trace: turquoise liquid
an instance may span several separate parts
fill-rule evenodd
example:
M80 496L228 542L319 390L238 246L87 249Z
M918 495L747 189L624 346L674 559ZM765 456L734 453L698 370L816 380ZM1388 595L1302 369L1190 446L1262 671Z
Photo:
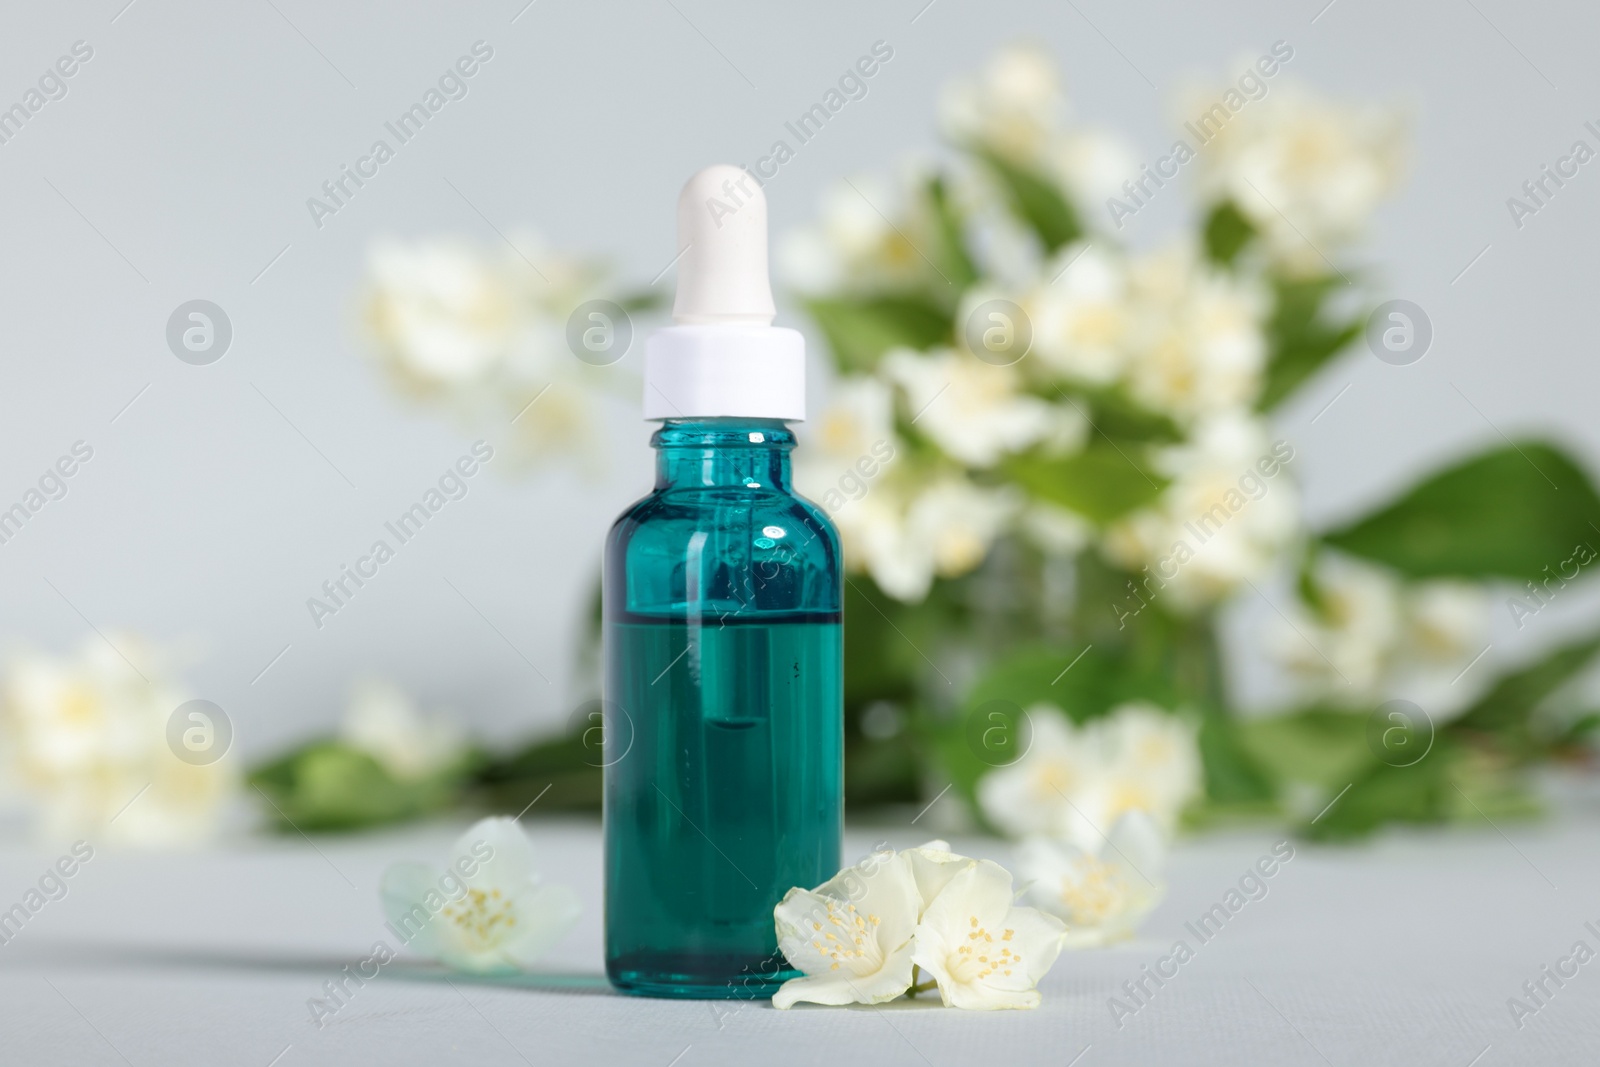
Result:
M766 998L793 972L777 951L772 909L792 886L813 887L838 872L842 823L842 658L837 535L820 511L787 490L787 453L794 440L782 423L708 420L667 424L656 438L662 452L656 492L626 512L611 532L605 576L605 689L606 959L610 979L621 990L661 997Z
M823 714L837 715L841 635L838 621L762 621L692 628L681 622L615 622L606 629L615 656L613 678L620 705L631 709L635 750L609 769L607 826L615 846L609 850L607 923L613 981L639 992L717 996L769 996L774 983L791 974L777 953L772 908L792 885L814 886L839 869L838 750L818 742L816 724Z

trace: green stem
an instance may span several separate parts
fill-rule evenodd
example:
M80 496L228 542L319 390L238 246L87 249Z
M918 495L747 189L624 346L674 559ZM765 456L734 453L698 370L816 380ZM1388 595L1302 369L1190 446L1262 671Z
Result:
M920 967L914 964L911 977L912 983L907 992L908 996L915 997L918 993L934 990L937 986L936 980L930 980L919 984L917 980L920 976Z

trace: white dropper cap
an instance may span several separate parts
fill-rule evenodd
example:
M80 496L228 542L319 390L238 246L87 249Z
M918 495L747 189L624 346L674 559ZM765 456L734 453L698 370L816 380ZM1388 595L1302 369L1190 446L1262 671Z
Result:
M770 326L775 313L768 274L766 201L757 179L740 167L720 163L701 170L685 184L678 199L678 281L673 325L653 332L646 347L644 413L646 420L722 417L773 418L793 421L804 420L804 338L795 330Z

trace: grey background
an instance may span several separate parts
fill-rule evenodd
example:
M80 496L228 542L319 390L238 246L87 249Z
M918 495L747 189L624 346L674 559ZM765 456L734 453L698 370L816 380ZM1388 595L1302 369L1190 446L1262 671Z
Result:
M521 479L483 476L320 632L304 602L464 451L474 436L399 402L363 356L356 315L365 252L375 236L456 233L494 243L490 227L533 226L558 246L609 255L627 282L644 286L673 258L673 201L682 178L709 161L751 162L876 39L891 43L895 59L767 188L775 229L809 218L822 188L843 175L937 149L935 94L948 77L977 68L1000 44L1031 37L1060 58L1078 116L1123 133L1145 159L1170 144L1171 95L1189 75L1212 76L1281 38L1296 47L1290 74L1331 93L1410 104L1416 145L1411 178L1362 251L1376 294L1420 303L1436 327L1432 352L1409 368L1351 355L1281 413L1314 525L1356 512L1457 451L1531 429L1555 434L1595 461L1593 342L1600 162L1592 163L1519 232L1504 201L1600 118L1600 79L1591 60L1600 14L1579 4L1462 0L1196 4L1144 1L743 4L688 0L611 4L553 0L436 4L105 0L93 4L7 5L0 41L0 106L9 105L80 38L96 55L0 154L0 310L5 326L0 414L0 505L10 505L78 438L96 449L64 500L50 504L0 551L0 645L68 649L95 627L128 627L193 648L192 689L233 714L240 751L254 758L335 719L353 674L384 673L495 737L555 724L584 693L571 661L607 521L649 481L648 429L621 403L607 414L600 474L559 467ZM319 231L304 203L479 38L496 54L455 101ZM195 297L217 301L233 320L232 350L210 367L181 364L163 341L168 314ZM1516 633L1501 610L1492 659L1514 659L1557 637L1581 606L1575 596ZM1151 245L1182 222L1186 198L1169 194L1128 224L1131 242ZM1245 602L1234 622L1251 688L1265 692L1248 636L1271 609Z

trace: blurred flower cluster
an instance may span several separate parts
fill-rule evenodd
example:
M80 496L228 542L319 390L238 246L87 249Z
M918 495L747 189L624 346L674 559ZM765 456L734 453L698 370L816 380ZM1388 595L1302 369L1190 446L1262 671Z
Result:
M893 598L920 602L935 581L977 569L996 540L1010 533L1028 536L1047 551L1074 553L1097 539L1113 562L1135 572L1168 556L1185 523L1207 513L1272 446L1262 399L1269 382L1280 284L1292 255L1277 255L1279 215L1237 190L1266 189L1293 218L1316 215L1297 252L1336 255L1356 236L1397 169L1398 148L1392 115L1365 116L1295 89L1235 117L1223 137L1203 148L1201 193L1259 232L1271 256L1225 257L1199 233L1133 252L1114 241L1097 204L1139 171L1133 153L1107 134L1073 125L1051 61L1032 48L1003 51L979 76L952 85L942 106L947 133L963 154L951 167L907 166L892 176L855 177L824 196L820 220L787 239L782 258L832 344L843 375L800 464L799 483L819 499L878 441L888 441L895 457L860 500L833 510L853 561ZM1229 510L1230 522L1174 578L1171 599L1189 609L1215 603L1269 570L1301 532L1292 479L1280 478L1265 500ZM1143 481L1156 492L1122 492L1111 508L1038 483L1080 481L1093 471L1102 481Z
M1407 134L1402 117L1394 108L1353 105L1321 99L1291 81L1251 105L1248 122L1226 124L1200 155L1200 184L1206 197L1235 204L1264 239L1264 250L1278 268L1299 275L1318 275L1329 268L1322 251L1335 252L1361 236L1381 200L1395 191L1403 176ZM1216 100L1219 92L1189 92L1190 112L1198 101Z
M1275 430L1275 413L1365 333L1375 272L1353 261L1356 245L1405 172L1405 122L1399 109L1323 98L1281 70L1293 50L1282 42L1228 83L1177 100L1185 122L1159 174L1113 136L1074 120L1051 59L1037 48L1013 47L947 89L939 109L952 154L846 179L822 197L818 217L783 240L778 261L827 343L835 378L795 457L797 485L825 507L843 534L856 626L847 629L847 687L851 756L863 795L927 796L953 776L983 823L1020 838L1038 904L1066 917L1080 943L1118 935L1158 898L1163 844L1183 821L1276 809L1298 790L1358 783L1352 812L1325 818L1314 833L1361 833L1391 817L1444 818L1453 811L1419 775L1397 790L1382 779L1398 763L1363 732L1381 704L1404 696L1423 710L1406 721L1452 733L1436 751L1436 771L1465 789L1473 767L1510 768L1561 742L1529 739L1524 707L1511 714L1478 705L1543 689L1496 687L1490 667L1456 684L1486 650L1490 582L1549 574L1600 509L1585 476L1557 451L1547 460L1584 489L1553 509L1531 444L1492 452L1431 476L1375 513L1339 529L1316 530L1303 514L1296 446ZM1270 655L1289 676L1294 703L1264 726L1237 714L1218 619L1242 596L1268 606L1271 631L1248 653ZM970 727L998 698L1029 711L1034 747L1015 764L997 767ZM1143 207L1190 193L1190 225L1163 239ZM1141 773L1128 753L1160 750L1159 772ZM1508 521L1497 492L1536 500Z
M1381 290L1381 272L1358 260L1358 243L1405 172L1406 124L1400 109L1322 97L1284 71L1294 49L1281 41L1227 80L1180 96L1168 154L1149 157L1075 118L1047 52L1015 46L946 88L937 108L949 151L850 176L823 194L815 220L780 239L778 272L819 333L833 373L793 456L796 485L837 523L845 546L847 802L924 804L952 782L972 821L1022 838L1036 902L1066 918L1078 943L1119 936L1159 897L1161 851L1180 824L1321 810L1307 834L1353 837L1395 819L1434 823L1472 811L1527 811L1517 774L1538 761L1572 755L1600 717L1562 700L1600 645L1588 638L1513 668L1484 659L1492 583L1513 582L1519 630L1594 558L1600 491L1557 444L1501 441L1399 486L1382 506L1329 527L1307 520L1299 486L1307 473L1280 415L1373 327L1397 327ZM588 402L620 378L576 357L570 320L603 279L599 266L517 238L506 251L433 240L382 243L372 251L366 307L375 358L401 387L466 418L511 423L530 453L583 444ZM471 788L498 801L526 803L555 778L562 804L594 806L598 779L572 735L429 778L441 790L357 815L356 824L432 809ZM314 797L323 767L351 761L395 784L381 746L354 736L256 777L278 796ZM1242 716L1228 667L1242 658L1272 657L1292 682L1275 714ZM985 719L995 702L1030 711L1037 743L1016 765L996 764ZM1222 618L1248 600L1271 631L1243 648L1224 648ZM1188 210L1178 234L1160 235L1148 204ZM1411 752L1431 753L1421 772L1396 780ZM1160 750L1156 772L1130 754ZM336 826L349 815L311 805Z
M1025 755L982 778L978 790L979 807L990 822L1013 837L1044 836L1093 852L1105 844L1105 830L1130 811L1142 812L1162 834L1172 834L1185 805L1200 795L1201 769L1193 726L1150 704L1129 703L1082 724L1074 724L1061 709L1042 703L1027 710L1032 741Z
M80 837L92 842L146 847L169 847L196 844L212 836L238 787L238 771L225 752L217 760L198 764L178 757L169 741L169 721L187 697L172 679L172 654L126 632L109 634L108 639L90 637L75 656L63 657L33 653L14 657L0 687L0 756L4 759L2 783L31 809L39 837L52 842Z
M1294 605L1283 626L1270 634L1271 645L1280 659L1292 666L1309 692L1336 705L1367 706L1399 693L1439 711L1459 705L1472 690L1450 692L1464 665L1487 648L1490 596L1483 586L1452 579L1403 583L1387 570L1344 557L1322 561L1309 576L1316 603Z
M567 338L569 319L581 303L597 295L606 272L599 262L553 252L535 235L517 232L500 245L488 248L459 238L381 239L370 249L363 317L371 356L397 388L410 397L447 411L466 426L492 425L505 433L514 456L526 461L556 454L579 460L594 455L591 445L597 397L617 384L617 376L598 373L597 368L574 357Z
M1149 704L1129 703L1082 724L1073 724L1061 709L1042 703L1027 710L1030 746L1018 760L985 776L978 782L978 804L988 821L1009 835L1023 838L1018 871L1032 903L1067 922L1067 947L1091 947L1129 936L1165 893L1162 877L1166 847L1185 807L1200 796L1203 782L1195 729L1187 722Z

